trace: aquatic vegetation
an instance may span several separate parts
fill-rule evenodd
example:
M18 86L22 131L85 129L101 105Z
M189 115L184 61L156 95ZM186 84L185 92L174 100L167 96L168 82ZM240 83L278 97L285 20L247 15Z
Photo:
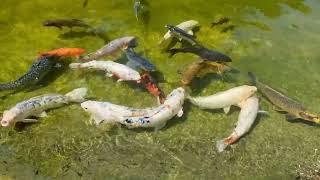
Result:
M19 126L15 129L1 129L0 134L0 177L40 179L53 178L64 179L85 179L122 178L153 179L157 178L170 179L193 179L197 178L210 179L236 179L240 178L294 179L299 172L301 178L317 177L319 155L319 128L301 123L293 123L283 120L283 115L273 111L270 104L262 97L260 106L270 113L270 118L257 119L253 130L227 152L219 155L214 147L215 141L226 135L226 130L232 130L237 120L238 112L227 115L191 108L189 103L185 104L185 115L180 119L176 118L168 122L167 127L158 133L120 128L102 129L88 123L89 116L76 104L57 110L50 111L46 120L40 122L35 126ZM43 20L62 17L84 19L93 24L100 25L110 40L127 35L136 35L141 43L135 51L144 53L143 57L151 57L159 72L163 72L165 82L160 83L162 90L167 94L179 84L180 79L177 69L193 62L193 55L176 56L174 61L168 59L167 54L160 53L156 44L167 30L162 27L168 23L177 24L191 18L197 20L201 26L196 39L206 47L227 53L233 58L232 66L244 72L253 71L269 83L282 90L290 97L298 97L309 105L313 111L317 112L319 92L316 90L319 80L319 26L317 22L320 10L318 2L314 0L307 1L299 0L278 0L261 2L255 1L237 1L231 2L196 0L182 1L150 1L150 17L148 28L139 27L133 12L133 3L124 0L98 1L89 1L86 8L82 8L83 1L36 1L6 0L0 4L0 38L1 82L7 82L18 77L27 71L35 55L39 50L80 46L92 53L107 43L103 39L93 36L84 36L73 38L58 38L63 32L54 28L45 28L40 25ZM41 94L53 92L61 93L77 87L87 86L91 99L141 108L157 104L147 92L132 88L126 83L114 83L113 79L89 73L76 74L69 70L46 86L34 91L21 92L7 96L1 92L1 102L0 107L2 111L20 101ZM248 82L246 74L237 74L229 79L221 80L212 75L193 82L197 89L190 92L193 96L204 96ZM211 22L218 13L223 17L230 17L235 26L232 31L222 32L220 28L211 28ZM242 25L241 20L254 21L256 25ZM265 28L262 24L266 24L272 31L260 30ZM300 29L290 29L291 24L296 24ZM260 38L259 43L249 41L253 38Z

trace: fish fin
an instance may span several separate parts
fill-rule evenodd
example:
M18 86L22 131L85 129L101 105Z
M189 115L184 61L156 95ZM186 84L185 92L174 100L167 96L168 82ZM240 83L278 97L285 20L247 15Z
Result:
M81 67L81 63L71 63L70 65L69 63L69 68L73 69L77 69Z
M194 34L192 30L189 30L187 33L193 36Z
M216 147L219 153L223 152L229 145L224 142L224 140L220 140L216 141Z
M108 72L107 71L105 75L108 77L113 77L113 74Z
M230 106L223 108L223 109L226 115L227 114L231 111L230 110L231 106Z
M164 123L161 123L157 125L154 127L154 131L157 132L161 129L166 125L166 122L162 122Z
M250 82L252 85L256 85L257 81L257 79L255 75L253 74L255 73L249 72L248 73L248 77L249 75Z
M79 89L74 89L74 90L66 94L65 96L68 97L70 102L74 102L79 103L85 101L85 96L87 95L88 89L86 88L77 88Z
M157 104L160 105L161 105L160 97L158 95L157 97Z
M103 119L93 115L90 117L90 122L94 122L96 125L100 125L104 120Z
M290 114L286 114L285 117L286 115L286 119L290 121L290 120L294 120L299 118L294 115Z
M30 123L35 123L39 121L36 119L24 119L19 122Z
M33 115L36 117L43 118L48 116L46 112L45 111L38 114Z
M268 111L260 110L257 112L260 114L269 116L269 112Z
M280 112L287 112L282 109L276 106L273 106L273 110Z
M177 117L182 117L182 116L184 112L183 113L183 108L181 108L177 115Z

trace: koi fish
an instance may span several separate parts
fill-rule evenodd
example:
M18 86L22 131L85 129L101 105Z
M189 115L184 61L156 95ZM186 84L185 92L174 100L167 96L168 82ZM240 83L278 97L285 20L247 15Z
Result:
M141 80L140 83L148 90L150 94L156 97L157 97L158 101L159 104L163 104L165 100L165 95L163 91L161 90L157 84L157 83L148 72L146 72L141 76Z
M188 33L189 35L193 35L193 31L192 30L199 24L198 21L193 20L190 20L183 22L175 26L177 27ZM168 31L164 36L162 41L161 40L160 44L164 41L165 41L171 38L173 34L172 35L171 31Z
M149 72L156 71L156 67L148 60L146 58L142 57L135 52L132 48L129 48L125 50L126 55L128 60L129 60L127 64L130 67L134 69L143 69L145 71Z
M279 92L275 90L269 86L264 84L257 80L257 79L253 73L249 72L248 74L251 79L252 83L255 84L259 91L274 105L278 108L280 108L276 110L280 111L287 112L286 116L287 120L301 119L317 123L320 123L320 117L309 112L305 106L304 106L300 103L295 101Z
M84 63L72 63L68 66L72 69L83 69L83 68L100 70L105 71L107 77L111 77L114 76L118 78L118 82L123 81L135 81L140 82L141 78L140 73L122 64L117 63L112 61L97 61L93 60L95 61L91 61Z
M185 31L179 28L172 25L171 25L168 24L164 26L170 31L170 33L174 35L181 40L182 39L186 40L187 41L192 45L194 45L198 44L195 39L194 36L189 34Z
M175 116L181 117L183 114L183 105L185 97L185 90L181 87L172 91L167 97L163 104L157 107L142 109L138 109L117 105L108 102L88 101L82 103L81 106L84 110L91 114L91 117L97 125L102 123L106 123L110 124L119 123L124 125L130 128L139 128L137 127L149 128L153 127L156 131L159 130L165 126L168 120L169 120Z
M173 48L169 50L170 56L171 57L178 53L192 53L197 55L203 59L204 60L212 61L217 62L230 62L232 61L230 57L217 51L211 50L208 49L202 46L197 46L193 47L175 48Z
M119 38L112 41L107 44L95 52L89 54L81 59L83 61L97 60L103 57L108 56L115 56L120 52L128 48L132 48L137 46L137 40L135 37L131 36L127 36L125 37Z
M85 49L77 48L58 48L60 49L55 49L50 51L44 52L39 53L39 57L51 55L59 56L64 57L74 57L78 58L81 55L87 52L86 51Z
M237 104L241 109L236 127L233 132L230 136L222 140L220 140L216 142L216 146L218 150L218 152L221 152L225 150L225 148L232 144L233 144L238 141L241 137L249 131L255 120L259 111L259 101L257 97L253 96L241 102Z
M252 96L257 90L258 89L254 86L242 85L244 86L241 86L235 87L225 91L219 92L213 95L204 97L192 97L188 96L187 99L189 99L191 103L203 109L218 109L223 108L224 112L227 113L229 112L232 105L236 105Z
M41 56L37 61L33 63L28 72L16 80L8 83L0 84L0 91L7 90L19 90L33 85L38 83L39 82L48 74L53 71L59 66L61 66L62 65L58 62L59 56Z
M74 90L70 92L65 95L57 94L47 94L35 97L19 103L10 109L5 111L4 112L1 122L2 127L7 127L14 126L16 122L20 122L29 123L38 122L38 119L30 119L31 116L38 117L43 117L47 116L45 110L61 107L67 104L74 103L79 103L85 101L84 97L86 96L87 92L87 88L80 88Z

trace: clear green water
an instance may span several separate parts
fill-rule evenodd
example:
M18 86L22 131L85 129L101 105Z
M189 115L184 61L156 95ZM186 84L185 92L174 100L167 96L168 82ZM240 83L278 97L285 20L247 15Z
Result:
M199 41L209 47L228 53L235 60L230 64L244 73L227 74L222 80L211 74L193 83L193 95L209 95L221 90L247 83L246 70L254 71L262 80L292 97L299 100L316 112L320 112L318 104L320 95L318 89L319 81L320 5L318 0L289 0L249 1L195 0L175 1L163 0L150 2L151 18L148 26L143 26L137 22L133 13L133 2L126 0L89 0L87 8L82 8L82 0L67 1L59 0L52 1L36 0L2 0L0 6L0 35L1 83L15 79L26 72L38 52L61 47L80 47L93 51L105 44L101 38L90 36L61 36L69 30L60 30L53 28L45 28L41 26L42 21L53 18L75 18L82 19L105 30L105 34L110 40L125 35L136 35L139 39L139 51L143 51L145 56L149 57L162 73L165 80L160 85L167 94L178 85L179 79L177 69L193 61L195 57L191 55L178 55L169 60L166 54L160 53L157 43L165 32L164 24L169 23L175 24L190 19L199 20L201 28L197 35ZM319 126L313 126L303 123L294 123L286 121L283 115L273 111L271 105L262 97L261 108L270 112L270 117L260 117L252 130L228 151L220 154L215 150L215 141L227 136L233 131L239 111L235 109L229 116L219 112L202 111L185 103L185 116L172 119L165 128L158 132L120 128L96 127L90 124L88 114L84 113L77 104L50 111L48 118L42 119L41 123L30 125L20 129L0 129L0 178L35 179L106 179L195 179L273 179L314 178L319 177L320 163L320 143ZM136 107L145 107L157 104L155 99L142 90L93 73L82 73L68 70L46 86L31 92L21 92L5 97L6 93L1 93L0 112L25 99L41 94L54 92L65 93L75 88L84 86L90 88L90 98ZM210 28L210 22L219 17L230 16L235 29L226 33L221 33L222 27Z

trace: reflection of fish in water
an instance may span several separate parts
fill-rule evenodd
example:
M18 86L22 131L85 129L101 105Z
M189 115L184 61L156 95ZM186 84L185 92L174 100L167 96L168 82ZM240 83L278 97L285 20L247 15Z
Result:
M71 28L76 27L80 27L89 28L90 26L88 24L81 20L77 19L55 19L53 20L48 20L44 22L43 21L43 26L52 27L56 27L60 29L64 28L62 27L67 27Z
M58 56L43 56L38 59L31 67L28 72L18 79L14 81L8 83L2 84L0 84L0 90L17 90L25 88L29 86L31 86L41 81L46 75L54 70L59 64L57 60L61 57Z
M298 102L297 102L286 96L266 85L258 81L253 73L249 72L248 74L251 79L253 84L255 84L259 91L273 104L278 108L280 108L278 110L283 112L287 112L286 117L289 120L297 119L301 119L313 122L320 123L320 117L311 113L306 110L308 109Z
M195 54L199 56L204 60L219 62L230 62L232 61L230 57L219 52L212 50L210 50L202 46L196 46L192 47L176 48L174 48L169 50L170 56L172 56L176 54L181 52L184 53L191 53Z
M172 25L168 25L168 24L164 26L171 32L169 33L171 33L175 35L175 36L181 40L183 39L187 41L193 45L198 44L195 39L194 36L189 34L183 30L179 28Z
M211 27L213 27L217 25L221 25L226 23L230 21L230 19L226 17L224 17L220 19L211 23Z
M149 72L156 71L156 67L152 64L146 59L137 54L132 48L129 48L125 50L126 55L129 61L128 60L127 66L128 66L134 69L142 69Z

